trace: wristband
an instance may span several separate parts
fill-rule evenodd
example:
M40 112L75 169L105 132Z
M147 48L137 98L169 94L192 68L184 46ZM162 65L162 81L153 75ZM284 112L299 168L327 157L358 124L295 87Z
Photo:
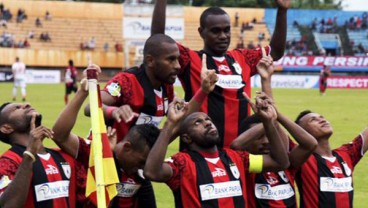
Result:
M113 107L109 106L111 107L107 107L106 112L106 117L107 119L111 119L112 117L112 113L116 108L117 110L117 107Z
M196 102L201 104L206 99L207 95L205 92L204 93L201 87L198 91L197 89L197 91L193 98Z
M25 155L29 156L32 160L34 163L36 160L36 159L34 155L29 151L24 151L23 153L23 157Z

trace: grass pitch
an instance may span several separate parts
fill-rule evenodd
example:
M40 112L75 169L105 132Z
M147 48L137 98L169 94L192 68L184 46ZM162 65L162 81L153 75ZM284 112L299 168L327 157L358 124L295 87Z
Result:
M274 89L274 97L279 111L294 120L300 111L307 109L314 111L323 115L329 121L334 128L334 134L331 139L332 148L335 148L345 143L349 142L359 134L362 130L368 126L368 110L367 106L368 100L368 90L328 89L326 96L320 96L317 89ZM27 86L27 101L43 115L43 124L51 128L58 115L65 105L63 99L65 90L63 84L31 84ZM354 173L354 185L355 191L354 202L354 206L358 208L366 207L368 203L367 192L368 194L368 176L367 171L368 159L364 157L356 167ZM174 202L172 194L165 184L154 184L158 208L170 208L174 207ZM89 119L84 116L81 111L79 115L78 120L73 132L81 136L87 135L90 125ZM12 95L12 84L8 83L0 83L0 104L11 101ZM169 147L167 155L172 155L178 151L178 141L174 141ZM10 146L0 143L0 153L4 152ZM46 139L45 146L56 146L52 141ZM181 89L177 88L176 90L179 96L183 97ZM18 103L21 99L18 91Z

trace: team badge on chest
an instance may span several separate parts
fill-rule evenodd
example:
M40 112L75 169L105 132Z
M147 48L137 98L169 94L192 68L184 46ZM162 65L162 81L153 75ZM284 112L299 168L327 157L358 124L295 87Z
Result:
M61 164L62 168L65 175L68 179L70 179L71 173L71 168L69 164L70 163L64 162L62 163Z
M239 179L240 175L240 173L235 163L231 163L233 164L230 164L230 169L233 175L236 179Z
M240 64L236 62L232 64L234 65L233 66L237 74L238 73L240 76L242 73L242 69L240 65L238 65Z

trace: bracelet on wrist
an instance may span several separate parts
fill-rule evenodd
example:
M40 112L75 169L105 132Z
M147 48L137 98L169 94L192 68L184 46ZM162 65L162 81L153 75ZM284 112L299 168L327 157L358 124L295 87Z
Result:
M33 155L30 151L24 151L23 154L24 157L26 155L29 156L32 160L34 163L36 160L35 155L34 157L34 153Z

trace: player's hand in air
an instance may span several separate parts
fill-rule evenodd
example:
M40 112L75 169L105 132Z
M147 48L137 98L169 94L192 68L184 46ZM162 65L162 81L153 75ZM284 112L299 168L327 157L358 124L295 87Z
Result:
M203 92L207 94L208 94L214 90L216 82L218 81L218 77L215 70L207 68L207 59L206 54L203 54L202 56L202 60L201 77L201 87Z
M262 120L276 120L277 118L277 112L272 99L263 92L257 92L257 94L255 98L256 103L253 103L246 93L243 93L244 97L246 98L255 114L258 114Z
M271 56L266 54L265 48L263 47L261 48L262 52L262 57L260 61L258 63L256 67L259 75L260 75L262 79L269 79L272 75L274 71L273 64L273 60Z
M27 146L27 151L31 152L35 157L39 150L42 145L43 140L47 137L52 139L54 134L52 130L41 125L37 127L36 126L36 117L39 116L35 113L33 113L32 116L30 124L30 128L31 128L29 136L30 136L29 143Z
M276 3L279 8L285 9L289 9L291 5L291 0L275 0Z
M83 77L81 81L81 89L85 91L88 91L88 83L87 74L87 70L96 70L97 72L97 77L98 79L98 75L101 73L101 69L98 65L94 64L89 64L89 65L83 72Z
M139 116L140 115L133 111L129 105L123 105L113 110L111 115L114 120L120 123L122 120L126 123L130 122L132 119Z
M169 122L176 124L178 124L184 117L188 109L188 105L184 100L177 98L175 98L170 104L168 110L167 118Z

